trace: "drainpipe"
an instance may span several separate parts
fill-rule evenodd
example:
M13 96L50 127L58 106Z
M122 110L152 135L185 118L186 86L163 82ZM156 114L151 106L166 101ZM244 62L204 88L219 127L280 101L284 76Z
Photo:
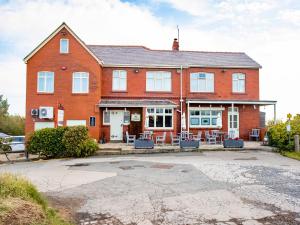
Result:
M182 82L182 64L180 67L180 113L181 117L179 118L181 118L180 122L181 126L181 134L183 129L182 124L183 108L183 104L182 91L182 85L183 87Z

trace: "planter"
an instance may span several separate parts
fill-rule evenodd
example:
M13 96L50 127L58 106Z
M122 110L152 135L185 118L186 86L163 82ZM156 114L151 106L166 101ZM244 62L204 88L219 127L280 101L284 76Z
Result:
M135 139L134 145L135 149L153 149L154 147L154 141L152 140L137 139L136 141Z
M244 147L244 143L243 139L233 140L235 139L225 139L223 142L224 149L225 148L242 148Z
M199 148L199 141L193 140L182 140L184 141L180 141L180 148Z

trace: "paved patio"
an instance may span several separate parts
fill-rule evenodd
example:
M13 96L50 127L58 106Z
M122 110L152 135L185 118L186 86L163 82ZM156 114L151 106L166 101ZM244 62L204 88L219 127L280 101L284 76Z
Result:
M222 151L192 152L161 154L93 157L84 159L67 159L6 164L0 165L0 172L11 172L21 174L29 178L42 191L56 201L61 202L66 207L70 207L76 214L77 224L150 225L196 225L200 224L227 225L244 225L267 224L277 225L290 224L295 225L300 224L300 161L293 160L272 152L244 150L246 151Z
M179 146L173 146L169 144L161 145L155 145L154 149L134 149L134 145L128 145L125 143L111 143L99 144L99 149L101 150L97 153L100 155L124 155L129 154L152 153L165 153L169 152L192 151L215 151L213 150L221 151L225 150L229 151L231 150L235 151L240 150L253 150L270 151L274 150L274 148L269 146L265 146L260 142L249 141L245 141L244 144L244 148L240 149L233 148L224 148L223 145L219 144L215 144L211 145L204 143L202 143L198 149L180 149Z

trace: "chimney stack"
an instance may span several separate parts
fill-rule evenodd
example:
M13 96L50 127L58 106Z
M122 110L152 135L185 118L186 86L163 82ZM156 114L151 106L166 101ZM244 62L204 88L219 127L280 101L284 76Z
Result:
M175 51L179 51L179 43L177 39L178 38L174 38L173 45L172 46L172 50Z

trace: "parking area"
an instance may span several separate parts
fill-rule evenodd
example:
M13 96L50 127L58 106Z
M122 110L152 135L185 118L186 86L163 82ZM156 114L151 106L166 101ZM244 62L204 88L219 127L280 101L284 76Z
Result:
M158 154L96 157L84 159L68 159L28 162L0 165L0 172L8 171L25 175L52 199L58 201L74 211L77 223L82 224L154 225L163 224L181 225L186 224L294 224L300 224L300 165L299 161L286 158L272 152L256 151L241 151L233 152L222 151L218 152Z

